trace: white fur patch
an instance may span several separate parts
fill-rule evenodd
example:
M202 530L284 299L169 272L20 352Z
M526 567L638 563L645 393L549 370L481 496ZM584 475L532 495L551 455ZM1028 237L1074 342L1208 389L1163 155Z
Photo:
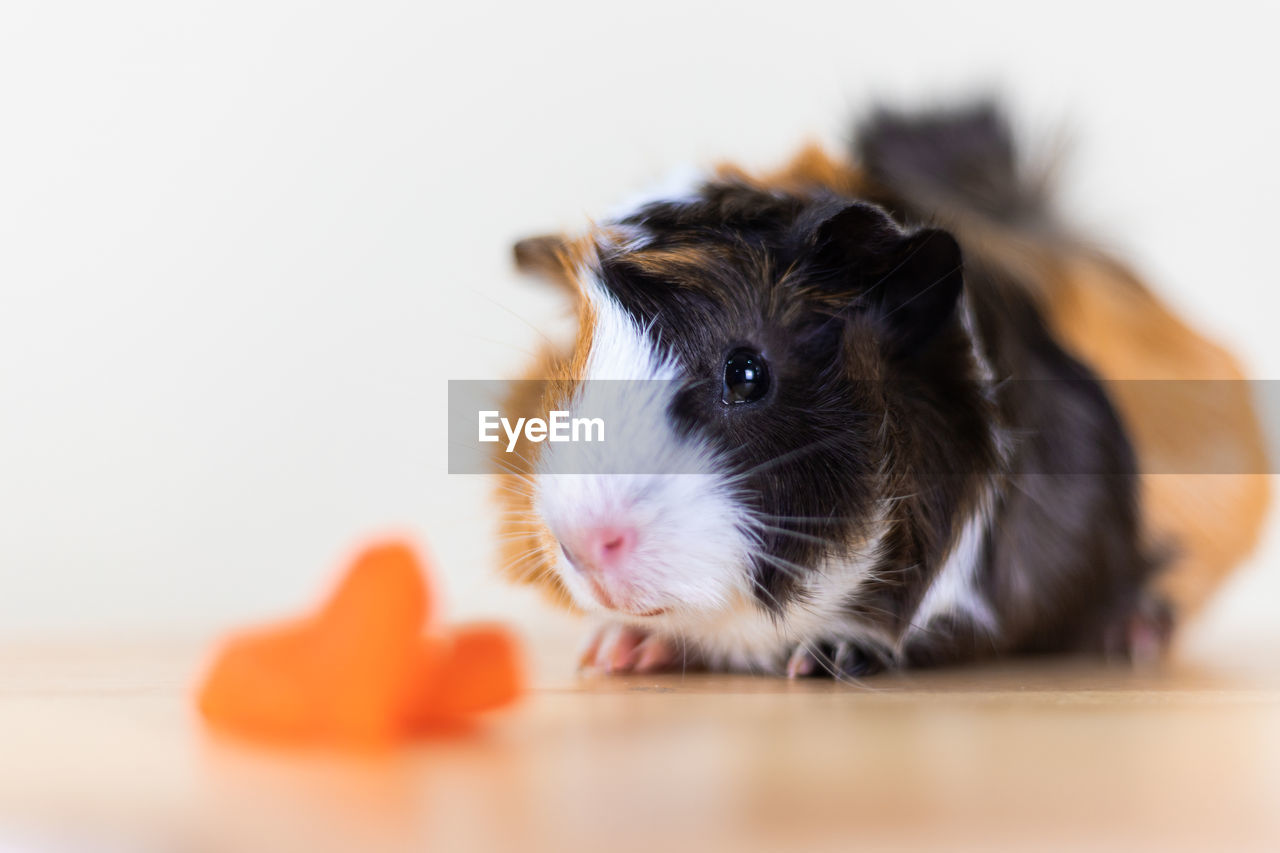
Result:
M749 582L733 606L712 618L694 622L675 618L665 619L660 627L673 631L697 648L709 666L715 669L782 674L788 659L798 646L815 650L820 643L844 641L864 642L881 647L889 647L889 639L873 628L852 618L847 611L848 598L871 576L880 556L881 541L889 526L882 513L871 525L872 534L852 558L827 563L809 571L799 586L800 597L784 604L780 615L776 616L760 607Z
M709 444L676 433L666 412L680 385L678 365L669 354L657 352L646 334L598 283L583 271L597 320L584 378L568 407L574 416L603 417L607 431L606 443L548 446L539 460L535 506L554 536L581 526L628 525L637 529L637 546L627 568L628 605L635 613L659 609L703 614L725 608L740 590L752 538L744 523L725 467ZM555 567L571 594L585 609L605 612L584 577L560 554Z
M942 567L934 578L911 621L911 625L904 637L904 643L927 631L932 620L940 616L960 616L968 618L978 628L993 634L997 629L997 621L993 610L980 591L977 582L977 576L983 556L983 544L991 522L990 498L984 497L977 508L960 530Z

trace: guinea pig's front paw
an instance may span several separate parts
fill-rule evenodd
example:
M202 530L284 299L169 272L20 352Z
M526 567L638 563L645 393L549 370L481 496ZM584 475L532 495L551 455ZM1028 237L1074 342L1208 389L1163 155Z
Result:
M634 626L618 624L607 624L597 628L584 648L579 661L580 668L600 670L607 673L648 673L672 669L684 659L681 649L673 639L655 634Z
M803 643L795 648L787 662L786 673L788 678L812 677L857 678L876 674L889 668L889 662L878 652L849 641Z

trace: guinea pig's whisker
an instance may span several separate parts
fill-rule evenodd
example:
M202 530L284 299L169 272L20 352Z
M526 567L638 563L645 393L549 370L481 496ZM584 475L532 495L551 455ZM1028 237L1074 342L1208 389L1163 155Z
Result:
M513 532L501 533L493 538L497 541L510 541L527 540L533 543L539 538L539 531L532 529Z
M890 311L882 316L886 319L890 318L899 311L905 308L912 302L919 298L939 284L952 278L955 274L961 270L961 266L956 266L941 276ZM919 247L915 250L919 252Z
M914 247L912 251L905 255L899 263L863 292L864 297L872 293L912 260L924 247L929 240L924 240Z
M513 557L502 566L503 573L507 573L519 566L524 565L535 552L531 551L517 557Z
M523 551L518 553L508 558L509 562L515 562L521 559L536 553L540 552L544 549L541 544L536 544Z
M860 521L865 519L843 516L809 516L779 515L756 512L755 517L775 521L786 521L810 523L844 523Z
M526 468L517 467L514 462L494 456L490 458L490 462L498 467L504 476L510 476L518 478L532 485L536 481L533 481L531 472Z
M892 568L875 568L868 572L868 579L875 580L884 580L896 576L906 574L920 567L918 563L914 563L909 565Z
M535 497L536 492L531 489L521 488L521 484L500 484L495 487L500 491L521 497L530 498Z
M1007 477L1003 480L1016 489L1029 500L1045 512L1052 514L1053 509L1046 504L1043 496L1038 496L1027 489L1023 483L1021 477L1015 475Z
M477 294L488 301L495 306L519 320L535 332L550 346L554 349L558 346L546 333L530 322L527 318L499 301L490 295L477 291Z
M783 570L789 577L796 578L802 578L812 570L800 565L784 559L761 551L754 556L766 560L771 564Z
M537 489L535 484L517 480L513 481L499 481L495 488L501 491L505 491L522 497L531 498L535 497L537 493Z
M540 518L536 513L529 511L525 511L518 514L514 513L510 513L502 516L501 520L509 524L512 528L519 529L539 529L544 526Z
M541 516L535 511L531 509L512 509L504 512L501 516L502 520L510 522L515 526L521 525L531 527L541 525Z
M897 619L898 614L886 609L859 601L856 606L858 610L866 612L876 613L887 617L891 619Z
M449 442L450 446L475 453L486 461L496 465L504 471L515 476L530 476L533 463L519 451L514 449L500 456L487 449L477 447L472 443L455 439ZM503 457L512 457L525 463L525 468L516 467L513 462Z
M523 452L513 449L506 453L524 463L526 467L520 470L526 474L531 475L533 470L536 466L534 462L523 453Z
M844 436L834 436L820 439L767 460L736 474L729 478L731 482L742 482L776 466L827 446L830 446L841 440Z
M522 492L517 489L499 487L498 491L504 493L501 497L511 497L528 504L528 506L515 508L505 511L501 517L505 519L525 520L535 518L537 514L532 508L534 495Z
M835 548L839 548L843 545L837 540L773 525L758 523L757 528L766 532L795 538L801 540Z
M834 539L758 522L755 526L759 529L770 533L792 537L799 540L826 546L834 550L847 550L846 544Z
M530 490L531 495L535 489L536 484L523 478L513 474L501 474L499 481L499 487L508 488L522 487Z
M539 522L539 515L534 511L530 509L510 509L504 511L500 514L499 518L504 521L533 524Z
M517 484L522 486L526 486L532 490L536 490L538 486L537 481L527 474L516 470L512 470L498 474L499 482L511 485Z
M516 520L510 520L505 526L505 531L498 535L502 536L529 535L543 529L536 520L530 519L520 519Z
M536 361L540 356L533 351L516 345L510 342L488 337L475 332L466 332L467 336L474 340L496 345L503 346L518 353L522 354Z
M539 553L543 550L539 547L530 549L515 556L506 561L502 567L502 572L508 572L526 562L532 557ZM542 569L546 570L545 565Z
M517 571L527 572L532 568L538 567L539 571L543 569L532 562L528 555L519 559L515 559L508 562L501 567L501 573L508 574ZM539 577L538 571L530 572L530 577Z
M493 473L498 479L498 488L507 488L518 485L529 488L528 494L533 494L539 484L530 474L513 467L509 467L509 463L499 460L489 460L500 469Z
M504 541L526 539L532 542L537 541L541 541L540 536L541 531L534 528L528 528L528 529L498 534L495 538L500 541Z
M701 387L712 384L713 380L704 377L699 379L687 380L684 385L684 388L688 390L695 390Z
M504 520L534 522L539 521L541 517L539 513L531 508L510 508L502 511L501 516Z
M536 536L536 532L531 530L511 533L500 534L494 537L495 541L505 541L507 542L531 539Z
M555 569L553 564L545 564L530 576L530 580L534 582L539 582L551 578L555 575Z

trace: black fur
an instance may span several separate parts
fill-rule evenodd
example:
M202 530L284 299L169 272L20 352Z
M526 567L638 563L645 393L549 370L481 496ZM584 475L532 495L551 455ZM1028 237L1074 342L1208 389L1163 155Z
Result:
M1168 623L1165 608L1145 591L1158 565L1140 543L1133 451L1122 423L1096 377L1055 343L1030 295L1032 288L981 262L978 251L966 252L966 283L980 338L997 372L1000 418L1018 440L1000 485L998 511L986 544L984 590L1000 621L999 638L975 636L961 624L907 650L912 663L941 663L1001 651L1051 652L1073 650L1117 654L1127 651L1117 629L1135 614L1147 612L1156 623ZM915 116L880 111L856 133L856 150L865 168L879 183L879 191L906 221L956 220L977 217L1023 229L1053 228L1043 177L1029 177L1015 150L1007 121L991 103L969 109Z

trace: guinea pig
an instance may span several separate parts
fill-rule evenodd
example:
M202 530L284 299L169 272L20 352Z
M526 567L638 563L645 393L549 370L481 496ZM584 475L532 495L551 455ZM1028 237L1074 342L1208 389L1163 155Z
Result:
M894 668L951 664L1023 653L1076 653L1144 661L1163 655L1174 631L1254 544L1268 499L1262 436L1242 373L1233 358L1175 317L1124 267L1070 235L1053 210L1045 184L1017 155L1007 121L992 104L924 114L876 112L858 128L847 160L810 147L779 171L757 175L724 165L574 234L525 239L515 246L516 267L560 285L577 311L576 341L564 348L546 347L513 392L507 408L525 412L607 410L609 441L595 456L568 458L555 445L529 445L499 461L507 571L516 580L540 584L563 604L599 617L582 663L616 672L688 667L775 674L856 677ZM1185 388L1144 395L1139 381L1222 379L1209 412ZM1173 463L1206 446L1234 463L1218 473L1179 468Z

